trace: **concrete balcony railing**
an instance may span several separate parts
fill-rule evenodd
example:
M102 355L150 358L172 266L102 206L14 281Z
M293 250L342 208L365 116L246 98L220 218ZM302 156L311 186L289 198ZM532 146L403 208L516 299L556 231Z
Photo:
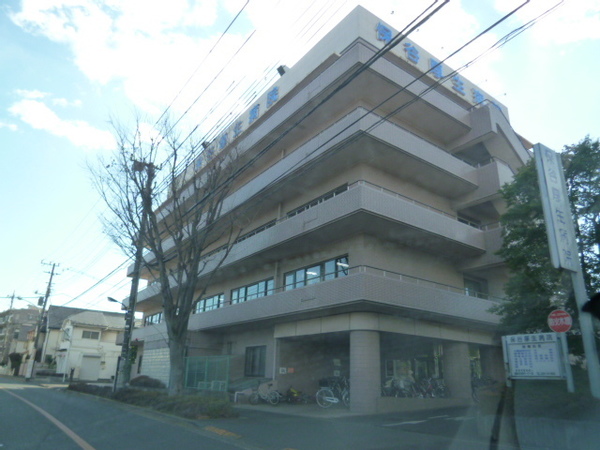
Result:
M309 245L321 245L314 239L305 239L315 233L320 233L319 241L335 238L342 239L345 232L349 237L358 232L375 232L383 237L386 232L393 232L387 239L399 239L392 236L404 229L420 236L419 245L425 242L439 253L449 252L455 255L459 252L470 258L482 255L486 252L486 239L482 230L459 221L458 217L407 197L364 181L359 181L350 185L348 190L291 217L285 217L277 221L275 225L268 227L235 245L220 269L248 263L249 258L260 256L267 257L274 252L281 255L284 244L289 252L297 252L300 246L303 252L310 251ZM158 283L153 283L139 293L138 302L143 302L156 297L159 293ZM210 273L214 268L215 262L209 262L204 273Z
M302 319L355 311L392 311L397 314L409 317L416 315L423 319L473 327L487 328L499 324L499 316L489 312L490 308L502 300L497 298L483 298L466 295L464 289L367 266L359 266L351 269L347 276L296 289L278 292L240 304L228 305L218 309L193 315L189 324L191 330L213 330L234 325L264 321L284 321L294 319Z

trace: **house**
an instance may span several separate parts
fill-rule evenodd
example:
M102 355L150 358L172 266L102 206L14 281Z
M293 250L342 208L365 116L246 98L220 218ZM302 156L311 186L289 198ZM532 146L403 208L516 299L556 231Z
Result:
M61 347L61 343L63 335L62 328L64 322L69 316L90 310L82 308L69 307L63 306L50 305L46 313L42 324L40 337L39 341L41 346L41 362L48 365L54 365L57 354Z
M0 313L0 362L5 361L8 363L4 366L0 367L0 373L12 373L8 359L8 355L12 353L18 353L24 355L27 351L27 336L29 331L36 326L40 313L40 309L34 306L29 306L28 308L20 309L10 309Z
M124 314L88 310L69 315L63 320L60 332L61 336L58 343L58 349L56 353L56 372L71 376L75 379L86 381L111 380L116 373L118 359L121 353L121 346L117 345L118 334L124 330L125 326Z
M489 310L501 300L508 271L496 252L501 246L500 216L505 207L498 191L530 157L526 141L511 128L506 107L458 73L448 78L452 70L409 39L370 61L399 32L359 6L277 81L222 135L228 139L215 139L213 151L231 152L234 147L242 156L261 155L239 180L226 202L224 212L239 208L253 211L252 221L215 275L206 295L197 300L196 313L190 319L188 358L227 357L227 381L268 378L277 381L280 391L292 386L306 392L316 392L321 379L332 376L350 377L351 411L370 414L395 408L403 399L381 397L381 385L390 378L443 378L455 401L470 402L472 372L503 378L501 345L496 333L500 318ZM146 326L133 332L142 362L141 373L168 382L169 352L156 281L139 292L137 310L144 313ZM203 381L192 387L210 387Z

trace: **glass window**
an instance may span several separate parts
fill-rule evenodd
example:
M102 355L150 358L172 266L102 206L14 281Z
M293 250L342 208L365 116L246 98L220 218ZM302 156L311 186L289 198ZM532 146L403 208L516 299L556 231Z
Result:
M261 281L250 285L235 289L231 291L231 299L232 304L239 303L265 296L272 294L274 289L274 281L271 277L271 279Z
M248 377L265 377L266 357L266 346L254 346L252 347L247 347L245 357L245 370L244 375Z
M82 333L82 338L85 339L95 339L95 340L99 339L99 332L97 331L90 331L84 330Z
M349 272L348 256L344 256L326 261L294 271L284 274L285 285L285 289L288 290L305 286L347 275Z
M321 273L322 267L321 265L317 265L306 269L306 284L309 285L317 283L321 281Z
M325 262L325 274L324 279L327 280L334 279L336 276L336 269L337 267L334 259L329 261Z
M145 325L157 324L161 322L162 320L162 312L158 312L160 313L153 314L145 317L144 322Z
M347 256L345 256L336 259L336 276L347 276L349 272L349 261Z
M296 275L295 276L296 282L295 287L298 288L304 286L305 278L305 270L303 269L296 271Z
M488 299L488 294L487 283L485 280L465 277L464 279L465 293L466 295L481 298Z
M224 294L219 294L207 298L198 300L194 309L193 313L199 313L219 308L223 306Z

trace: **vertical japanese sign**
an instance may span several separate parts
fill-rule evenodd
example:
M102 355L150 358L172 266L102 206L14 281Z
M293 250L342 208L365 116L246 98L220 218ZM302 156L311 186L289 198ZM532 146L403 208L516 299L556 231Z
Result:
M534 152L545 219L552 263L555 268L562 268L577 273L580 269L578 257L578 250L566 187L561 159L559 154L541 144L534 144Z

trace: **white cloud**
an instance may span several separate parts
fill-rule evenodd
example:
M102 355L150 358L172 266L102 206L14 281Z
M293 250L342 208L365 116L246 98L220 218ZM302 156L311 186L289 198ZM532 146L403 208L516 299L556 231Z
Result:
M210 87L187 117L196 124L218 103L231 94L231 86L239 86L236 92L241 93L256 80L265 80L275 72L264 72L267 67L282 64L292 66L307 49L315 43L360 1L331 0L318 9L308 2L293 0L263 0L248 3L242 18L221 41L215 51L205 58L229 21L245 5L245 0L174 0L169 2L141 0L23 0L21 10L12 15L13 21L25 29L70 46L76 66L93 82L121 89L135 107L155 117L159 116L179 92L195 69L202 65L171 108L172 115L177 117L212 83ZM474 15L464 10L459 1L452 1L410 37L420 45L441 59L478 32L481 25ZM399 30L430 4L430 0L385 0L367 3L368 9ZM466 76L487 90L499 84L490 74L489 65L499 56L495 54L466 72ZM481 41L447 64L456 67L491 44L496 38L490 33ZM218 72L233 56L253 29L258 30L224 73ZM223 113L236 106L230 97L211 115L216 121ZM218 14L228 10L229 15L215 26Z
M98 129L81 120L68 120L62 119L53 111L43 103L37 100L25 99L14 104L9 108L9 112L23 121L35 129L43 130L60 137L64 137L71 141L74 145L87 149L107 149L114 148L114 139L111 133L107 131Z
M6 128L12 131L16 131L18 130L18 126L15 124L0 122L0 129L5 128Z
M52 98L51 100L52 104L57 106L66 107L72 106L78 108L82 106L82 101L78 99L71 101L67 99L63 98Z
M15 91L18 96L27 99L41 99L46 97L50 94L36 90L26 90L18 89Z

